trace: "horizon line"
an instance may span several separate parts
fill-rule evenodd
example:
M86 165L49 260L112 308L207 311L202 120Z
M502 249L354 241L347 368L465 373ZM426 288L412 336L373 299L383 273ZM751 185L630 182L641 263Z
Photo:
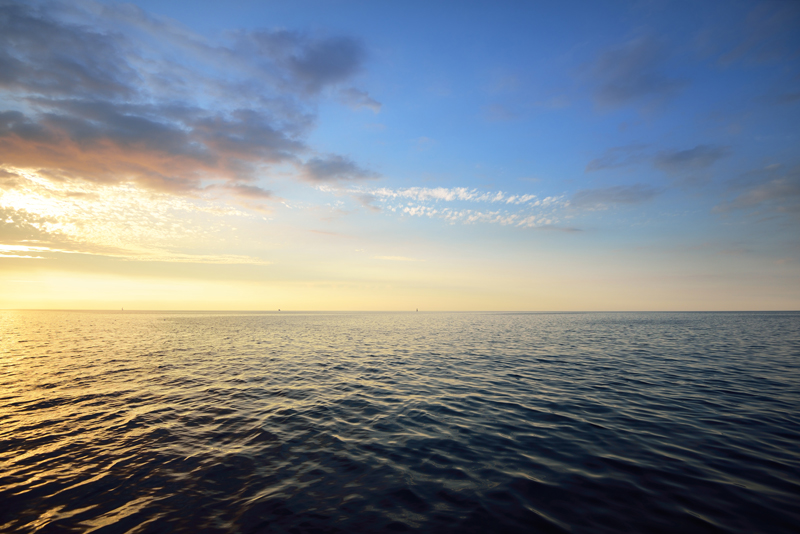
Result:
M51 311L74 312L147 313L288 313L521 313L544 314L591 313L799 313L800 309L764 309L704 310L556 310L459 310L409 310L405 309L387 310L348 310L344 309L336 310L310 310L295 309L291 310L279 309L242 310L236 309L128 309L130 310L103 308L0 308L0 311Z

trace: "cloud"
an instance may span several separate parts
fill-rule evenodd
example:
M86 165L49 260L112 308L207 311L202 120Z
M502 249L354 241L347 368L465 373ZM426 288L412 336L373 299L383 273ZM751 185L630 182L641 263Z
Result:
M643 184L635 184L628 186L616 186L612 187L580 190L574 194L570 202L571 206L584 209L605 209L613 205L622 204L637 204L649 201L659 194L659 190L651 186Z
M665 73L669 56L666 46L652 37L641 37L602 52L588 71L595 84L594 96L596 103L603 108L615 108L635 103L660 104L676 95L688 83L684 80L671 77Z
M408 204L403 206L390 207L391 211L399 213L403 215L434 218L440 218L452 224L458 223L467 224L483 223L526 228L539 228L553 226L557 221L553 213L512 212L500 209L490 211L467 209L454 209L449 207L437 208L429 206Z
M273 192L259 187L245 184L228 184L224 187L239 196L254 199L270 199L274 197Z
M41 170L40 176L67 176L102 183L135 183L154 190L193 193L211 182L229 182L232 189L251 196L258 190L241 188L259 179L265 167L285 163L298 164L309 151L305 138L315 122L315 99L324 89L344 83L363 68L366 52L361 42L346 36L327 36L280 30L233 31L214 41L193 33L168 20L151 16L135 6L33 1L0 3L0 96L8 109L0 109L0 161L11 167Z
M381 208L374 203L378 200L373 194L364 193L366 194L357 194L353 196L362 206L371 210L375 212L380 212Z
M692 186L709 179L708 173L703 173L717 161L727 156L730 152L728 147L705 145L698 145L693 148L684 150L662 150L654 154L647 151L648 145L635 144L626 146L609 148L601 156L590 161L585 168L586 173L630 167L644 162L650 162L657 168L671 175L673 185Z
M47 229L52 227L58 222L52 217L41 216L23 209L0 205L0 234L3 244L13 246L28 243L42 243L48 245L64 246L69 247L69 239L58 231L54 232Z
M502 191L490 192L461 187L449 188L428 188L416 187L400 189L382 188L350 188L342 189L325 184L318 187L322 191L339 195L347 194L363 205L386 214L393 214L411 217L426 217L442 219L452 224L493 223L520 227L537 228L554 225L558 222L557 211L566 205L562 197L552 196L541 198L533 194L509 194ZM473 209L465 205L487 203L493 209Z
M0 190L5 189L9 190L14 189L22 185L23 181L19 175L15 173L0 169Z
M575 227L564 227L552 225L544 225L537 227L537 229L547 231L554 231L566 233L573 233L582 232L583 229Z
M327 85L331 85L346 80L360 70L365 54L364 49L359 42L349 37L341 36L308 41L299 47L296 55L291 56L288 63L294 76L305 83L307 90L317 92Z
M269 263L260 258L225 254L190 254L185 251L193 249L204 251L215 244L222 247L228 240L228 233L234 227L261 218L224 204L212 198L192 198L144 190L132 184L98 184L67 177L58 181L45 179L34 173L6 169L4 173L16 175L17 187L0 189L0 245L25 248L42 256L52 257L52 253L78 253L110 256L133 260L166 261L208 263ZM252 194L264 194L268 192L248 191Z
M744 20L744 24L730 29L735 37L736 44L729 50L718 58L719 64L726 65L739 61L744 61L752 63L762 63L787 59L797 58L797 28L800 21L800 5L796 2L759 2Z
M47 6L8 2L4 2L0 9L0 74L0 87L44 96L59 97L87 96L112 98L134 96L138 75L135 68L127 61L119 61L124 55L124 44L119 37L92 30L74 23L60 22L46 15Z
M716 162L729 154L729 148L727 147L704 145L698 145L691 149L676 151L662 151L657 154L654 159L654 165L658 168L669 173L677 173L681 172L703 170L708 168Z
M373 179L378 177L377 173L361 168L351 160L345 157L337 155L328 155L323 157L314 157L305 162L301 167L301 176L310 181L315 182L323 182L341 180L356 180Z
M593 172L603 170L620 168L636 164L647 158L643 152L647 145L636 144L632 145L619 147L613 147L606 150L603 155L590 161L585 168L585 172Z
M355 88L350 87L346 89L342 89L339 93L341 101L346 105L354 109L366 108L371 110L375 113L379 113L383 104L370 97L369 93Z
M383 201L397 199L407 199L421 202L434 201L452 202L456 201L497 203L518 205L525 204L532 206L546 206L556 203L559 199L555 197L548 197L541 199L533 194L508 194L501 191L494 192L480 191L476 189L463 187L447 188L441 187L433 188L417 187L393 189L384 187L367 190L359 189L349 189L344 192L359 195L366 195L372 200Z
M770 165L762 169L751 171L729 183L729 188L732 198L721 203L714 208L716 212L729 212L737 210L755 210L761 213L783 213L800 216L800 166L785 170L781 165Z

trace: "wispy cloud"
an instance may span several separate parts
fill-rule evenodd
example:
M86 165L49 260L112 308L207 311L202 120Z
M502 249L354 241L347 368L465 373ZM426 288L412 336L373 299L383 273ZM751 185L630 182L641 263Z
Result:
M0 189L0 249L10 252L26 251L42 256L57 253L76 253L102 255L137 260L207 263L270 263L260 258L233 254L207 254L208 249L222 249L230 231L242 222L258 218L252 213L228 206L211 198L188 198L167 193L145 191L131 183L95 184L81 180L67 179L57 182L24 171L6 172L17 175L18 186L13 189ZM193 249L198 253L186 252Z
M377 212L381 211L381 208L375 204L377 197L368 193L363 194L356 194L353 196L362 206L371 210Z
M729 182L730 198L715 207L716 212L730 212L738 210L753 210L763 214L791 214L800 217L800 167L796 166L787 170L783 166L774 164L761 169L751 171Z
M257 199L272 199L274 195L272 191L266 190L260 187L251 185L233 183L231 184L226 184L224 188L235 193L236 194L243 197Z
M455 209L447 207L439 208L422 205L389 206L390 211L410 216L423 216L431 218L439 218L453 224L458 223L468 224L481 223L492 223L507 226L525 227L529 228L549 226L557 224L558 220L553 214L534 214L516 213L505 210L489 210Z
M614 147L607 149L601 156L590 161L585 168L585 172L593 172L602 170L622 168L639 163L647 159L647 155L643 152L648 146L641 144L635 144L626 146Z
M380 113L382 106L382 104L370 96L368 92L351 87L350 88L342 89L339 94L342 102L354 109L366 108L371 110L375 113Z
M341 180L354 180L373 179L378 177L377 173L364 169L348 158L337 155L329 155L321 157L315 157L310 159L301 166L301 176L310 181L315 182L321 182Z
M692 148L679 150L673 149L656 151L648 150L648 145L638 144L609 148L600 157L590 160L585 169L586 173L621 169L638 165L644 163L648 163L669 175L673 185L692 186L709 180L711 167L718 161L730 155L730 148L723 146L700 144Z
M457 201L501 203L512 204L524 204L528 203L535 206L552 204L557 200L554 196L541 199L532 194L508 194L501 191L493 192L488 192L462 187L448 188L440 187L434 188L413 187L400 189L382 188L370 189L368 193L378 199L407 199L419 201L443 201L448 202Z
M721 65L727 65L739 61L745 61L753 63L762 63L789 58L797 58L797 28L800 21L800 5L796 2L759 2L751 11L741 24L729 29L735 36L733 45L717 59Z
M714 163L728 155L730 151L728 147L705 145L698 145L693 148L684 150L678 150L662 151L657 154L653 161L655 166L663 171L671 173L702 170L706 169L713 165Z
M602 188L580 190L574 194L570 202L571 206L578 208L595 210L600 209L607 209L615 205L622 204L638 204L650 201L658 195L660 191L654 187L644 184L635 184L627 186L618 186Z
M417 187L393 189L389 188L339 188L328 186L320 186L320 190L340 195L348 195L375 211L381 211L404 216L438 218L451 223L493 223L523 227L538 227L556 224L558 220L556 212L567 204L561 196L549 196L541 198L533 194L511 194L500 191L490 192L464 187L447 188L441 187L433 188ZM472 209L464 204L482 204L493 205L493 209Z
M687 85L687 81L667 74L667 67L669 56L668 47L653 36L644 36L626 42L606 50L600 54L589 69L589 74L594 82L594 98L599 107L614 108L631 104L653 105L662 103L674 96Z

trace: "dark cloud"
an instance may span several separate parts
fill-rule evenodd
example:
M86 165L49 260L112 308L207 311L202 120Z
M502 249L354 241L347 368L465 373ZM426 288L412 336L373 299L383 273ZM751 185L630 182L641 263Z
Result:
M347 79L358 71L364 59L364 51L362 46L355 40L345 37L336 37L308 43L301 49L300 53L292 57L289 63L294 75L305 83L309 90L318 91L326 85L340 82Z
M73 177L106 182L134 180L145 186L174 191L198 189L206 181L229 181L235 190L256 179L262 166L300 162L308 149L304 139L314 124L315 95L350 78L362 68L366 52L360 42L345 36L318 36L282 30L228 33L225 41L212 42L166 21L153 18L135 6L1 1L0 6L0 95L4 102L14 102L15 109L0 109L0 161L9 166L40 169L44 175ZM380 106L365 93L351 87L348 94L365 106ZM366 176L353 162L350 170L340 168L338 175Z
M379 113L381 109L382 104L374 99L365 91L350 87L346 89L342 89L339 94L342 102L354 109L366 108L371 110L375 113Z
M691 149L675 151L662 151L657 154L653 161L656 167L668 173L678 173L682 172L703 170L708 168L716 162L729 154L729 148L720 146L698 145Z
M372 179L378 177L377 173L361 168L350 159L337 155L329 155L321 158L319 157L312 158L302 165L302 172L304 177L311 181L319 182L339 180L353 180Z
M33 94L53 96L101 96L114 98L134 96L139 78L135 70L124 58L123 37L106 35L85 26L57 21L47 15L47 7L13 2L5 2L0 5L0 88Z
M771 165L766 168L748 172L729 182L729 199L715 207L716 212L729 212L737 210L754 210L763 214L787 213L800 217L800 166L796 166L788 170L779 165Z
M659 190L651 186L643 184L636 184L628 186L617 186L605 188L589 189L581 190L575 193L570 202L571 205L578 208L591 209L601 209L618 204L637 204L649 201L659 194Z
M621 168L639 163L647 158L643 151L647 148L647 145L637 144L607 149L603 155L590 161L585 168L585 172L591 172L603 170Z
M0 111L0 138L10 136L14 136L27 141L41 141L46 140L48 136L45 128L31 120L22 113L18 111Z
M666 72L669 56L666 46L651 37L642 37L625 43L602 53L591 67L589 73L596 85L594 94L597 104L602 107L613 108L634 103L659 104L671 98L687 85L687 81L669 76Z
M249 32L232 32L235 44L233 49L236 55L252 56L262 69L262 73L279 78L286 84L309 93L318 93L326 87L346 81L361 70L366 56L366 50L360 42L348 36L314 37L304 33L285 30L260 30Z

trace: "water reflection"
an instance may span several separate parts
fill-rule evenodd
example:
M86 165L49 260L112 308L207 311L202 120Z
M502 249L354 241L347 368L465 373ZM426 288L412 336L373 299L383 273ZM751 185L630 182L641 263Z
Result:
M76 312L0 312L0 440L0 531L217 532L312 531L371 532L389 530L563 532L673 531L792 532L798 523L795 500L800 491L800 386L800 314L111 314Z

